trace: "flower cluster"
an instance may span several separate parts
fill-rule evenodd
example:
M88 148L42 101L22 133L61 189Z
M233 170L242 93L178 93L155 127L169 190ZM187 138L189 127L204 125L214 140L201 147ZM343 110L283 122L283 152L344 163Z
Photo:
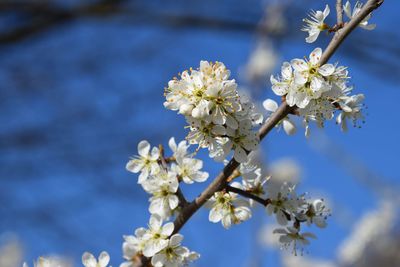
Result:
M138 147L138 156L133 157L126 165L127 170L136 173L140 172L138 182L147 193L151 194L149 209L151 216L148 229L142 228L136 229L135 235L125 236L123 246L124 257L127 261L120 265L126 267L133 266L133 261L139 260L141 256L151 258L152 265L156 267L163 266L182 266L198 258L198 253L190 252L187 248L180 245L183 236L179 234L172 235L174 227L172 222L162 225L164 220L168 220L172 216L179 210L180 206L184 205L179 197L179 183L182 182L189 184L206 181L209 176L207 172L201 171L203 164L201 160L194 158L194 154L188 151L189 146L186 141L182 141L177 144L174 138L170 138L168 145L172 152L171 157L164 157L163 148L152 147L146 140L139 142Z
M160 150L156 147L151 148L150 144L146 141L141 141L138 145L138 155L130 160L126 166L127 170L136 173L140 172L138 182L147 193L151 194L149 210L151 214L159 215L163 219L169 218L177 210L179 203L179 199L177 195L178 188L181 181L188 184L196 182L204 182L208 177L208 173L201 171L203 164L201 160L193 158L193 154L189 154L188 149L188 145L186 141L181 141L178 145L172 137L169 141L169 146L174 154L169 158L164 158Z
M255 112L254 104L238 95L236 80L230 79L230 72L223 63L219 62L214 63L201 60L199 69L195 70L185 71L180 75L180 79L176 78L168 82L168 86L165 90L166 101L163 105L168 109L173 110L185 116L189 125L190 131L187 137L190 144L196 144L200 147L209 149L211 157L218 161L223 161L232 149L234 152L234 157L237 162L247 162L247 153L257 148L259 141L256 132L252 131L254 126L261 123L263 119L261 115Z
M277 223L287 228L279 228L275 232L283 235L279 238L284 248L293 245L293 252L296 253L298 248L303 250L303 246L309 243L306 237L312 237L312 233L300 233L301 223L309 226L314 225L320 228L325 228L327 224L326 220L330 214L330 210L327 208L323 199L308 199L305 194L297 195L294 184L277 180L270 176L265 176L255 160L254 151L249 156L249 161L240 165L236 176L242 178L240 183L236 181L230 183L226 189L216 192L212 198L207 202L207 206L211 209L209 215L209 221L216 223L220 221L224 228L230 228L232 224L238 224L250 218L251 216L251 209L257 203L262 204L265 208L267 214L275 216Z
M306 136L309 136L309 122L314 122L320 127L324 127L324 121L334 118L335 113L339 113L336 120L344 132L347 128L347 120L351 120L356 127L358 120L363 119L363 116L361 112L363 95L350 95L352 91L353 87L348 85L348 72L346 67L335 64L319 64L323 52L320 48L316 48L310 53L309 60L295 58L290 62L283 62L280 77L271 76L272 90L276 95L285 97L286 101L289 106L296 107L297 114L303 118L303 122L306 128ZM282 121L286 132L292 133L295 125L288 119ZM272 111L275 107L269 99L264 105L267 110Z
M199 254L189 251L188 248L181 246L181 241L183 240L183 236L179 234L172 234L174 229L174 224L170 222L163 225L163 221L159 215L151 215L149 223L149 228L137 228L134 235L124 236L123 251L126 261L119 266L122 267L129 267L134 266L135 261L142 255L149 258L151 257L151 262L153 266L157 267L168 266L166 267L182 266L199 258Z

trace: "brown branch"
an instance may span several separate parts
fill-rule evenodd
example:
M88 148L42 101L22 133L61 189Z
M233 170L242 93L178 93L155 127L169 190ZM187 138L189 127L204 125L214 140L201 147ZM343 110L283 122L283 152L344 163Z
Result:
M253 194L249 192L229 185L227 185L226 188L227 191L231 192L236 193L244 197L249 198L261 204L261 205L266 206L271 203L271 200L269 199L264 199Z
M209 198L213 196L215 192L219 191L227 187L227 180L239 165L240 164L233 159L232 158L222 171L202 193L193 201L186 206L177 217L174 222L175 227L173 234L177 233L191 217ZM369 0L364 6L357 16L352 18L350 22L345 25L342 30L336 33L323 53L319 62L320 65L325 64L330 58L350 32L370 13L381 5L384 0ZM262 126L259 131L258 134L260 141L285 117L293 110L284 100L279 107Z

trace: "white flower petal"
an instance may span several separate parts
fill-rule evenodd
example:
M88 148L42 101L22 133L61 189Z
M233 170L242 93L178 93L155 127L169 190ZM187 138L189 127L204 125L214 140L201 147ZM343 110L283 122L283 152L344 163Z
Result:
M278 109L278 103L271 99L265 99L267 100L263 101L263 106L267 111L274 112Z
M140 141L142 142L139 142L138 147L138 154L143 157L147 157L149 153L150 149L150 145L148 141L144 140Z

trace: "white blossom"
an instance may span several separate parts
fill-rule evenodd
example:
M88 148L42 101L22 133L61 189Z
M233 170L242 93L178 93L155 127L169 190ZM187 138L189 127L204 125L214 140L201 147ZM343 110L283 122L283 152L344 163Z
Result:
M299 207L301 207L304 203L303 198L297 196L295 191L295 187L286 182L282 184L268 183L266 187L267 198L270 199L270 204L266 205L266 210L269 215L275 214L277 222L281 225L287 225L288 221L293 219Z
M151 215L149 223L149 228L143 235L143 239L145 240L145 244L143 248L143 255L147 257L151 257L163 249L168 245L168 238L172 233L174 229L174 224L171 222L167 223L164 225L161 217L157 215Z
M248 201L243 200L238 198L236 193L220 191L215 193L213 197L208 200L207 206L211 208L209 215L209 220L214 223L221 221L224 228L228 229L233 224L238 224L244 221L249 219L251 216L251 212ZM241 187L240 184L232 184L232 186Z
M192 261L194 254L198 254L194 252L190 252L188 248L181 246L181 241L183 240L183 236L180 234L173 234L170 238L166 247L152 257L151 262L154 267L177 267L186 265L187 262Z
M172 215L173 210L176 209L179 203L179 199L176 195L179 185L177 174L171 170L165 170L161 169L157 175L148 180L142 184L145 191L153 195L149 200L150 202L149 210L151 214L156 214L165 219Z
M293 254L297 255L297 250L300 249L301 253L302 254L304 250L304 247L310 243L308 239L309 238L315 238L317 237L313 234L308 232L304 233L301 234L297 228L293 227L289 227L285 228L279 228L274 230L273 233L278 234L280 235L279 240L283 247L288 249L291 245Z
M242 98L238 93L236 81L230 78L230 73L223 63L217 62L213 63L205 61L201 61L199 70L195 70L185 71L180 75L180 79L175 78L168 83L168 87L165 91L166 99L164 106L168 109L174 110L185 116L187 122L190 130L187 139L190 144L198 144L199 148L208 148L211 157L218 161L222 161L229 153L231 148L234 150L234 156L236 160L245 160L247 153L256 148L254 143L258 143L255 132L252 128L257 124L262 123L262 116L256 112L253 104L249 102L247 98ZM242 126L248 124L249 120L250 126L244 130Z
M363 119L363 116L361 112L362 106L362 102L365 98L363 94L359 94L357 95L349 96L345 96L341 97L342 102L339 102L342 112L337 116L336 121L341 127L342 131L347 131L348 129L347 123L347 119L350 119L353 123L354 127L355 126L358 119Z
M82 256L82 264L86 267L107 267L108 264L110 260L110 257L108 253L104 251L102 252L101 252L97 261L96 259L91 253L87 252L85 252Z
M184 158L182 159L180 158L176 160L178 164L172 164L171 169L174 172L186 183L188 184L192 184L194 182L202 182L206 181L209 175L207 172L205 172L199 171L202 169L203 165L203 161L199 160L200 159L188 158Z
M254 195L263 198L266 196L265 185L269 177L265 177L261 175L259 175L254 179L251 180L247 179L243 179L243 189L248 192L249 192ZM254 201L253 199L249 199L249 203L252 208L254 205Z
M346 130L346 119L351 119L355 125L358 119L363 119L361 112L362 105L360 103L364 98L362 94L356 95L349 95L354 88L347 84L349 78L347 68L336 64L326 64L320 65L319 62L322 56L322 51L319 47L310 52L309 61L301 59L293 59L290 63L284 62L282 66L281 77L277 77L271 76L272 89L276 95L284 97L289 106L295 107L296 115L302 117L306 136L310 136L310 123L313 122L320 128L324 127L324 121L333 119L336 113L341 112L336 119L337 123L341 125L342 130ZM286 132L292 133L295 129L295 125L286 117L281 122ZM276 102L267 99L264 103L265 108L271 112L273 112L278 108Z
M351 7L351 5L349 1L347 1L343 7L343 9L346 15L349 19L352 19L359 14L360 11L362 10L363 4L357 1L352 12ZM359 28L360 27L366 30L372 30L376 28L376 24L369 24L368 21L371 17L372 16L370 12L359 24Z
M187 157L188 153L187 149L188 151L189 146L185 140L179 142L179 144L177 145L174 137L171 137L168 143L168 144L170 148L173 153L173 157L176 159L182 159L186 157Z
M224 143L223 147L223 151L226 152L234 150L234 154L233 156L236 161L240 163L248 162L248 152L255 150L258 147L259 139L256 133L251 130L251 121L241 121L241 122L237 130L228 129L227 134L230 138Z
M290 62L294 70L294 85L290 89L286 97L287 103L291 106L295 105L300 108L303 108L307 106L311 99L316 99L320 97L323 92L329 91L330 88L325 78L333 74L335 70L334 65L330 64L318 65L322 54L321 48L315 48L310 54L308 62L302 59L294 59Z
M309 36L305 39L307 43L311 43L315 42L319 35L321 31L327 30L329 27L324 21L329 14L330 13L330 9L328 5L327 4L324 10L325 11L313 11L309 14L309 18L306 18L302 20L307 24L302 28L302 31L307 31Z
M160 168L158 162L159 155L159 151L157 147L153 147L150 152L150 144L145 140L138 143L138 152L139 156L134 157L127 163L126 168L129 171L136 173L141 172L139 176L138 183L143 183L147 179L150 174L154 175L158 172Z
M321 228L325 228L327 224L326 220L329 215L330 215L330 211L326 208L325 202L321 199L316 199L307 205L306 209L305 209L299 214L297 214L297 218L301 220L306 220L308 225L314 224L318 227Z
M141 254L146 244L146 240L145 240L144 236L147 230L144 228L139 228L135 230L135 235L129 235L123 236L124 240L122 247L123 252L123 256L126 261L121 264L120 267L134 267L135 265L135 260L138 255Z

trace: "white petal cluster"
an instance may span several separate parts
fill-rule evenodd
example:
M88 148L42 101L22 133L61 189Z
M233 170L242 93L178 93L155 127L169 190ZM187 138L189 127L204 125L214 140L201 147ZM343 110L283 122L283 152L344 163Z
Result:
M162 218L157 215L152 215L149 222L148 229L144 228L137 228L134 235L124 236L123 250L124 258L127 260L121 264L120 267L131 267L135 266L135 260L142 255L151 259L152 266L159 267L165 266L168 267L183 266L189 262L195 260L200 257L197 253L189 251L186 247L181 246L181 241L183 240L183 236L179 234L172 235L174 228L174 224L171 222L164 224Z
M308 18L303 19L303 22L305 22L305 26L300 30L307 32L309 36L305 39L307 43L311 43L315 42L321 32L325 30L329 29L329 27L324 21L329 14L330 13L330 9L328 5L327 4L324 10L325 11L311 11Z
M154 267L171 267L184 266L190 262L197 260L200 256L198 253L189 251L189 249L180 245L184 237L180 234L173 234L170 238L166 247L162 250L153 256L151 262Z
M282 184L277 186L276 184L268 183L267 186L267 197L272 201L268 206L267 204L266 210L269 215L275 214L277 222L281 225L287 225L289 221L294 219L298 208L303 204L304 198L296 198L295 187L286 182Z
M179 203L179 199L176 195L179 185L179 182L176 173L172 171L161 169L158 174L151 179L142 184L144 190L148 193L153 195L149 200L150 201L149 212L152 214L156 214L163 218L167 218L171 216L173 211L176 209Z
M201 60L199 70L184 71L180 76L180 80L176 78L168 82L168 88L165 89L166 102L163 105L168 109L173 110L185 116L189 125L190 131L187 137L190 144L196 144L200 147L209 149L211 157L218 161L223 161L232 150L234 150L234 158L239 162L247 162L247 153L257 148L259 140L256 134L253 130L253 126L259 122L260 115L255 113L253 104L241 99L238 93L236 81L230 78L230 72L223 63L219 62L214 63Z
M207 207L211 208L209 215L209 220L214 223L221 222L224 228L229 229L232 224L238 224L251 218L251 211L249 207L249 202L244 199L238 198L236 193L220 191L215 193L213 197L209 199L207 203ZM242 185L235 183L231 186L240 187Z
M306 199L305 194L297 195L294 186L287 182L281 183L272 183L270 178L266 185L266 195L269 200L270 198L270 203L266 208L268 214L275 214L278 224L285 226L287 225L289 221L305 222L309 225L314 224L319 228L323 228L327 225L326 221L331 211L327 208L323 199L311 200Z
M349 1L347 1L343 7L344 12L349 19L351 19L357 15L361 10L363 6L363 4L357 1L355 5L354 6L353 10L351 9L351 5ZM366 30L372 30L376 28L376 24L369 24L368 21L371 17L372 16L371 13L365 17L359 24L359 28L360 27Z
M318 227L321 228L325 228L327 224L326 220L329 215L330 217L330 210L328 209L327 208L325 203L323 199L317 199L313 201L309 203L308 203L306 208L298 213L297 214L297 218L302 221L306 220L308 225L314 224Z
M166 219L173 215L179 204L179 199L177 195L178 188L181 181L185 183L191 184L195 182L205 182L209 176L207 172L201 171L203 164L201 160L193 158L193 154L188 153L189 146L186 141L182 141L177 144L172 136L169 141L169 146L173 154L170 158L171 163L164 166L162 165L160 151L156 146L152 148L148 141L144 140L138 144L138 154L140 155L135 157L128 162L126 168L130 171L136 173L140 172L138 183L142 185L143 189L148 193L152 195L149 199L150 203L149 210L151 214L159 215L162 219Z
M293 254L297 255L297 250L300 249L301 253L302 254L304 250L304 247L310 243L311 242L307 239L310 238L315 238L317 237L313 234L308 232L302 233L300 233L298 228L293 227L289 227L285 228L282 228L276 229L272 232L280 235L279 240L283 247L286 248L292 247L292 250Z
M322 55L322 49L316 48L311 53L308 60L296 59L283 63L280 77L271 76L272 89L274 93L285 98L289 106L297 108L298 115L303 118L303 123L306 129L306 136L309 136L310 132L309 123L314 121L318 127L323 127L325 120L331 120L337 111L341 111L337 118L337 122L341 125L342 130L346 130L346 119L352 120L354 125L357 125L357 120L362 119L363 115L361 113L363 95L350 95L353 88L348 85L348 72L346 67L330 64L319 65L319 62ZM281 122L288 133L292 133L295 129L293 124L287 117ZM271 111L276 110L276 107L271 101L265 102L266 108Z
M110 257L108 253L104 251L102 252L101 252L98 258L98 260L90 253L89 252L85 252L82 256L82 264L86 267L107 267L109 263L110 259Z
M138 146L138 151L139 155L130 160L127 165L127 169L135 173L140 172L139 179L139 183L147 193L151 194L150 201L149 211L151 215L149 222L148 228L140 228L136 229L134 235L124 236L124 242L122 246L125 261L119 267L134 267L141 261L141 257L151 258L152 266L158 267L165 266L177 267L184 266L200 257L197 253L189 251L187 248L180 245L183 236L179 234L172 235L174 228L174 224L170 222L163 224L164 220L168 219L175 214L181 203L178 197L179 183L182 182L189 184L206 181L209 176L207 172L201 171L203 164L201 160L193 158L194 154L188 151L189 147L186 141L182 141L177 144L173 136L168 143L172 153L171 157L165 157L163 148L152 147L146 140L140 142Z

